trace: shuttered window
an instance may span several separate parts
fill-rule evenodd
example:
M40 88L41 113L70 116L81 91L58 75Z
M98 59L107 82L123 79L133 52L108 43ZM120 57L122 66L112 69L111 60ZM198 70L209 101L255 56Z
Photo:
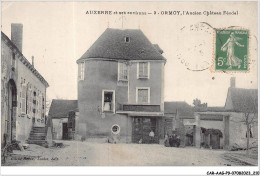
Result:
M138 65L138 78L149 78L149 74L150 72L149 71L150 67L149 69L150 65L149 62L139 62Z
M118 80L120 80L127 81L128 79L128 68L126 64L124 63L118 63Z
M150 88L137 88L137 103L142 103L140 104L145 103L150 103Z
M42 109L42 94L40 94L39 99L39 107L38 105L39 112L39 116L41 119Z
M22 85L22 98L21 103L22 111L21 109L22 113L26 113L26 86L24 85Z
M81 63L79 63L79 74L78 72L79 76L79 78L78 76L79 80L84 80L85 68L85 62Z

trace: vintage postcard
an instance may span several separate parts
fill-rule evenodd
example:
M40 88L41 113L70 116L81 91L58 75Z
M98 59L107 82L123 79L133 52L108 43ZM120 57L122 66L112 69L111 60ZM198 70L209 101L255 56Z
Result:
M177 166L184 166L194 169L201 166L216 166L214 167L205 167L190 174L196 173L210 175L226 174L259 175L258 162L258 1L236 2L92 2L39 2L21 2L1 1L1 28L1 167L13 173L12 166L172 166L164 169L176 169L176 173L171 170L168 174L178 174ZM181 174L189 174L188 170L182 169ZM145 174L151 174L152 168ZM45 169L42 173L49 172Z

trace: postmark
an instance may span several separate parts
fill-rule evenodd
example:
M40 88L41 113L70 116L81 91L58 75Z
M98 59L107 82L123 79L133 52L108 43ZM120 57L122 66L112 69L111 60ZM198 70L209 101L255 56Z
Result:
M249 71L249 30L245 29L215 29L215 36L213 60L213 66L215 71L226 71L245 72Z
M187 26L183 26L179 31L179 35L177 37L177 41L178 45L176 47L177 58L186 69L190 71L203 71L207 70L211 67L211 63L209 58L211 58L213 50L212 43L212 36L214 32L214 28L209 24L206 22L199 22Z

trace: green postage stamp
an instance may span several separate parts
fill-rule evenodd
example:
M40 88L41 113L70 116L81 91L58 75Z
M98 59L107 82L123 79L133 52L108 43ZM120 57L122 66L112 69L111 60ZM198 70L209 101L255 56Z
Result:
M240 29L216 29L215 38L215 56L214 60L215 64L215 70L218 71L247 71L249 70L248 59L248 50L249 36L249 32L248 30Z

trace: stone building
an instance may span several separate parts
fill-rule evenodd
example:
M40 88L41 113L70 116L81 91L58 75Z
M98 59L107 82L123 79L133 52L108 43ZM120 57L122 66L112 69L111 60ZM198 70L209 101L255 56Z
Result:
M108 28L84 54L77 60L78 68L78 93L79 125L78 130L79 135L87 138L113 138L120 142L149 143L149 133L153 130L155 134L154 142L158 143L159 139L163 139L163 133L162 118L164 114L164 67L166 60L162 55L163 52L158 45L153 45L146 37L141 30L121 30Z
M245 148L247 140L247 127L245 121L246 117L245 114L248 114L248 119L253 122L250 125L250 146L256 146L258 137L258 89L244 89L235 87L235 78L231 78L226 100L225 107L216 109L217 108L209 109L203 111L199 111L195 112L196 126L196 130L194 138L195 143L196 147L201 147L202 143L203 144L216 149L220 148L229 149L236 147Z
M54 140L61 140L74 139L74 135L76 130L75 125L76 121L76 117L78 110L78 101L76 100L67 100L53 99L50 108L48 115L48 116L51 121L51 125L53 137Z
M22 53L23 29L23 24L11 24L11 41L2 31L1 34L1 96L1 121L2 127L1 129L2 145L9 141L16 140L24 142L28 139L32 127L45 127L45 117L46 95L46 88L49 86L47 82L43 77L34 67L34 61L31 63L26 59Z

